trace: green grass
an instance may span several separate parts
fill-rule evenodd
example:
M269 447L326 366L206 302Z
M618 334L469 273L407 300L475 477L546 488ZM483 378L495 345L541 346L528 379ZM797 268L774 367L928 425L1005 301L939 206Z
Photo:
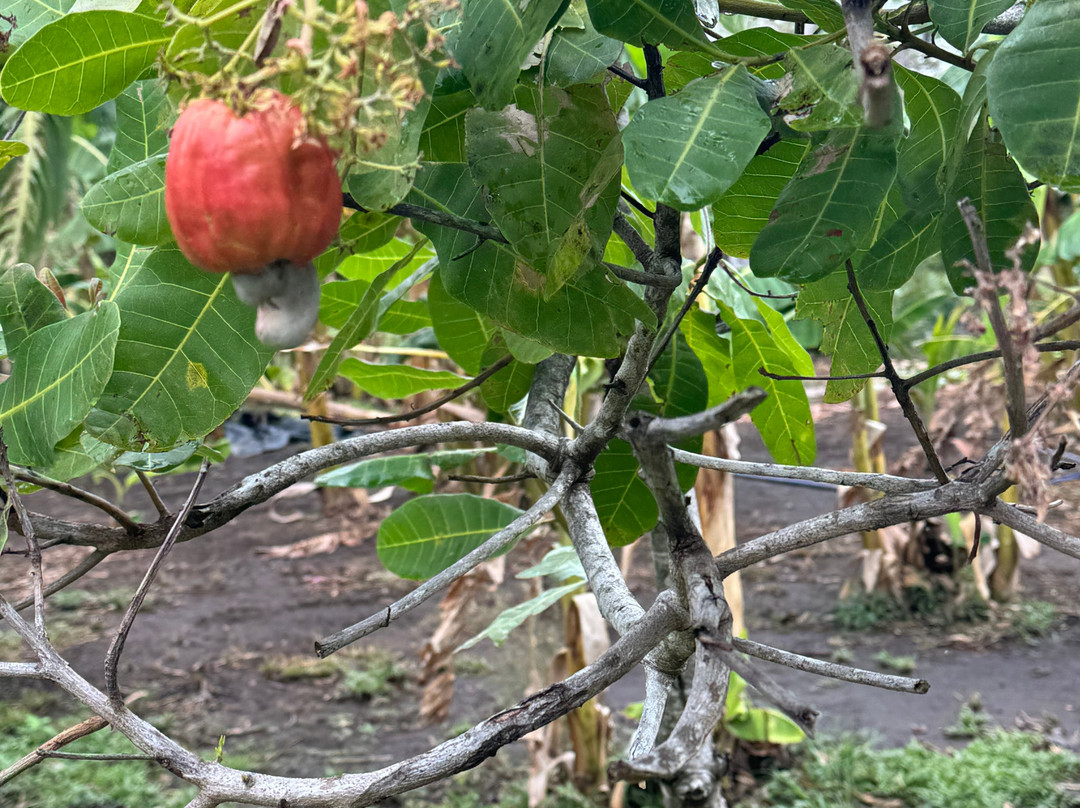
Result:
M21 774L3 787L0 805L30 808L176 808L182 808L195 794L194 788L178 785L179 781L155 763L140 761L106 762L51 759L44 761ZM74 718L52 721L9 706L0 705L0 770L21 758L65 728L82 719ZM64 747L65 752L134 754L140 752L122 736L105 729Z
M1037 735L999 730L950 753L930 750L914 742L902 749L877 751L864 742L849 739L817 743L808 747L798 768L775 774L755 800L755 804L783 808L846 808L881 804L885 799L905 808L1001 808L1006 804L1028 808L1064 808L1077 805L1076 797L1058 789L1058 784L1080 779L1080 756L1052 749Z

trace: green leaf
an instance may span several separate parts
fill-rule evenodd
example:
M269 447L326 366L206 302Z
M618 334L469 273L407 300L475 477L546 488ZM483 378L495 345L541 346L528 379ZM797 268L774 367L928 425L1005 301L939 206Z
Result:
M194 0L187 15L204 21L212 16L216 19L205 28L193 23L185 23L176 28L173 36L166 49L166 57L170 64L179 69L207 75L218 74L231 57L224 49L237 50L241 49L247 36L262 17L268 5L267 0L260 0L252 6L243 6L232 13L218 17L220 13L237 5L233 0ZM256 69L248 60L240 60L238 72L247 73ZM207 47L208 37L221 47Z
M595 460L595 473L590 483L590 488L600 522L608 542L613 548L628 545L655 526L659 515L658 507L651 491L638 476L639 464L629 443L615 438Z
M480 387L482 399L492 411L505 414L528 394L536 366L515 359L484 382ZM508 352L501 335L505 332L500 331L498 335L486 349L483 356L483 366L488 367L501 359Z
M396 286L434 256L434 252L426 241L421 240L417 251L417 245L405 240L396 238L379 247L369 250L362 254L349 256L342 261L334 270L338 275L351 280L363 280L369 283L383 273L389 265L395 264L399 266L398 273L386 284L391 288ZM412 258L402 264L402 260L411 254Z
M793 359L783 347L794 342L789 333L780 341L764 323L738 318L730 307L718 302L722 317L731 329L732 358L736 387L742 389L753 386L765 389L768 397L752 411L751 417L772 457L779 463L798 465L812 464L816 454L816 442L808 398L801 382L775 380L762 375L760 369L779 375L800 375L799 367L804 365L801 358Z
M169 41L161 21L151 17L120 11L104 10L70 14L43 26L11 56L0 73L0 94L8 104L23 109L69 116L87 112L118 95L151 65L159 49Z
M921 208L924 214L939 210L943 197L938 179L950 148L950 142L959 124L961 98L955 91L940 80L897 66L894 70L895 78L904 95L905 110L910 121L909 135L901 142L898 152L898 181L903 192L905 204L912 208Z
M429 578L445 569L484 542L494 533L510 524L522 511L495 500L467 494L427 495L408 501L384 519L378 531L377 548L379 558L386 568L400 577L417 580Z
M408 194L420 165L419 142L431 102L430 92L433 86L436 71L433 65L424 62L418 80L425 89L424 98L400 117L391 117L382 124L388 129L386 142L374 151L364 154L347 179L347 189L355 201L368 210L384 211L401 201Z
M623 43L597 32L589 16L584 15L582 28L560 27L553 33L547 52L544 74L545 80L557 86L566 87L588 80L615 62L622 55Z
M389 243L402 222L401 218L374 211L358 211L348 218L341 226L339 236L343 244L352 252L363 254L377 249Z
M931 206L907 211L877 239L857 269L857 277L861 288L865 291L886 291L898 289L911 278L919 264L925 259L940 249L940 231L941 213L934 211Z
M936 24L938 31L945 40L963 53L967 53L979 37L985 25L1013 5L1012 0L927 0L931 20Z
M736 385L731 350L731 338L718 336L716 328L717 317L695 307L690 311L681 324L681 331L691 349L698 358L706 374L708 389L707 407L714 407L724 402L736 392Z
M509 3L504 0L463 0L460 25L455 36L450 39L450 48L456 61L460 64L480 105L489 110L500 109L510 102L521 66L536 44L553 24L564 0L532 0L527 3Z
M131 451L167 451L189 441L201 439L227 419L244 400L265 369L274 352L259 343L254 334L255 311L237 300L228 276L201 272L191 265L177 248L157 248L140 262L130 261L114 287L112 298L121 311L121 326L112 376L97 405L87 418L87 431L106 442Z
M45 25L62 17L74 6L74 0L5 0L3 14L14 17L17 24L11 31L8 49L13 52Z
M466 304L449 295L443 286L440 274L436 273L430 281L428 289L428 305L436 338L439 344L456 364L468 373L475 375L480 372L483 353L496 330L495 326L485 317Z
M741 258L749 258L753 243L766 224L781 192L794 176L810 145L809 140L781 140L763 153L754 157L739 178L712 207L712 229L715 242L726 254Z
M999 46L987 73L990 113L995 126L1000 130L1010 153L1025 171L1048 184L1069 192L1080 192L1080 55L1076 52L1080 37L1080 18L1070 3L1041 2L1031 6L1018 26Z
M356 306L334 337L321 358L304 394L304 401L310 401L329 387L337 373L345 352L374 332L379 320L381 296L391 278L399 272L402 266L408 264L425 242L418 242L411 252L383 272L373 280Z
M510 353L520 362L534 365L552 355L553 351L549 348L527 339L511 331L502 330L502 336Z
M440 260L438 275L447 292L497 323L559 352L592 356L617 356L637 317L646 321L653 316L641 300L623 284L612 282L602 267L571 279L548 300L538 291L536 274L520 262L507 245L488 241L476 248L476 237L460 231L417 221L415 227L432 238ZM432 208L474 220L486 218L484 200L464 164L439 164L424 167L410 200Z
M105 302L92 311L42 327L25 337L9 355L13 367L11 376L0 387L0 422L11 462L26 466L48 466L55 456L54 446L82 421L102 392L112 371L120 319L117 306L111 302Z
M870 235L876 212L889 191L896 173L896 130L873 131L861 126L833 130L822 144L805 157L795 177L781 192L769 222L761 231L751 250L750 262L754 274L760 277L778 277L793 283L806 283L825 276L854 254Z
M358 387L376 398L385 399L401 399L429 390L453 389L465 383L468 379L448 371L437 371L399 364L382 364L372 363L350 357L342 361L339 373L354 382Z
M555 547L548 552L540 562L516 574L516 579L525 580L540 577L549 577L559 582L563 582L575 578L585 581L587 577L582 564L574 548L570 545L561 545Z
M476 100L471 91L464 90L453 93L434 96L419 140L419 148L424 160L430 162L467 162L465 143L465 117L467 112L474 107Z
M740 57L770 57L776 54L781 54L793 48L810 44L822 37L809 36L777 31L767 27L746 29L717 41L717 46L727 53ZM781 77L785 71L781 64L768 64L750 68L754 74L766 79L775 79ZM665 64L665 82L670 68Z
M388 486L400 486L416 493L429 493L433 490L435 477L434 467L452 468L492 450L488 449L471 449L417 454L410 454L366 459L322 473L315 478L315 484L324 487L377 488Z
M781 4L785 7L803 12L813 23L823 30L830 32L841 30L845 27L842 11L837 3L832 0L780 0Z
M169 243L174 239L165 213L164 194L166 154L159 154L129 165L108 175L88 190L82 201L80 208L87 221L96 228L121 240L136 245L157 246Z
M542 97L536 90L521 88L516 95L516 104L496 113L474 108L466 117L466 139L470 169L476 184L486 189L487 209L516 252L543 277L541 289L547 299L580 271L594 267L611 233L612 221L618 200L622 153L616 122L600 86L584 84L569 91L545 87Z
M75 429L66 437L56 444L54 457L50 464L36 470L48 478L63 482L91 473L100 466L109 466L115 458L121 455L121 451L86 434L81 426Z
M858 82L853 71L850 51L835 44L826 44L803 50L790 50L783 61L789 72L782 86L788 90L774 103L775 110L783 115L783 121L797 131L823 131L841 127L856 127L862 124L863 112L857 101Z
M642 106L623 132L627 169L634 187L651 198L680 210L693 211L717 200L739 177L754 156L758 145L771 128L769 118L759 106L749 73L742 65L727 69L721 74L695 80L675 95L651 100Z
M136 82L125 89L116 99L116 138L110 152L106 171L110 174L168 150L168 127L174 116L174 111L166 93L164 84L157 80L145 80Z
M769 306L762 298L754 297L753 301L760 315L764 321L777 347L785 353L791 361L798 375L811 376L815 374L813 360L805 348L794 337L783 314Z
M541 614L564 597L572 594L582 588L583 582L579 581L547 590L532 598L502 611L489 626L463 643L455 649L455 653L466 650L478 644L484 639L490 639L497 646L501 646L506 640L511 632L522 624L529 618Z
M709 45L696 14L692 0L587 0L589 15L597 31L612 38L635 45L653 44L664 45L674 50L707 50Z
M67 319L64 308L54 293L38 280L32 268L26 264L18 264L0 272L0 324L8 353L14 353L28 336L41 328Z
M799 317L815 319L824 327L824 336L820 349L822 353L833 356L829 375L848 375L874 372L881 366L882 360L872 335L853 298L847 289L847 271L839 271L819 281L806 285L799 293L796 310ZM892 291L876 292L863 290L863 294L870 312L884 340L888 341L892 330ZM827 403L838 403L849 399L865 386L865 380L834 380L827 383L824 399Z
M1027 225L1038 226L1039 219L1024 178L998 135L985 119L971 136L958 167L956 178L948 190L941 228L941 245L942 259L952 286L958 294L975 283L969 268L959 263L965 261L974 266L975 257L969 234L956 203L963 198L969 199L983 222L994 272L1013 265L1007 255L1024 233ZM1030 271L1038 251L1032 245L1021 255L1021 269Z
M25 154L29 151L29 147L24 143L16 141L0 141L0 170L12 159Z

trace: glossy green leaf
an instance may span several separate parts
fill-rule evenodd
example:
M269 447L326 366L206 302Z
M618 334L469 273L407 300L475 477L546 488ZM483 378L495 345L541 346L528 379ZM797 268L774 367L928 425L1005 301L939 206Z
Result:
M42 327L29 334L9 356L12 366L11 376L0 386L0 422L11 462L26 466L48 466L55 456L54 447L82 421L102 392L113 368L120 318L117 305L106 301L92 311Z
M167 151L168 147L168 128L174 116L174 111L166 93L164 84L157 80L145 80L136 82L125 89L116 99L116 137L109 155L107 170L109 174Z
M6 0L1 12L15 18L17 25L11 30L8 45L9 51L13 52L45 25L62 17L74 6L74 0Z
M436 475L434 467L452 468L492 450L476 450L470 449L428 453L399 455L366 459L322 473L315 478L315 484L324 487L377 488L388 486L399 486L418 493L431 493Z
M500 413L507 413L528 394L535 369L534 365L514 359L482 384L480 389L483 400L492 411ZM482 362L485 368L498 361L508 352L501 331L485 350Z
M712 207L712 229L716 245L729 255L741 258L749 258L753 243L766 224L781 192L793 177L810 146L809 140L782 140L752 159L741 176Z
M832 357L830 375L838 376L874 372L881 366L881 357L871 332L847 288L847 273L841 270L823 279L805 286L800 292L797 302L797 313L800 318L808 318L818 320L825 330L820 352ZM868 307L883 338L888 342L893 322L892 306L893 291L878 292L862 291ZM865 380L832 380L827 385L824 400L829 403L838 403L849 399L865 386Z
M81 211L91 225L130 244L152 246L167 244L174 240L165 210L164 197L166 155L159 154L127 166L105 177L87 191L80 206Z
M442 390L455 388L465 383L468 379L448 371L429 370L402 364L381 364L368 362L350 357L341 362L339 374L349 379L359 388L376 398L389 400L405 398L429 390Z
M377 541L377 549L380 560L388 570L401 577L418 580L428 578L442 571L484 542L494 533L510 524L522 511L498 501L467 494L428 495L411 500L389 514L380 525Z
M380 317L378 331L385 333L403 335L411 334L421 329L431 327L432 323L426 301L400 300L392 304Z
M874 131L861 127L834 129L819 147L807 154L794 178L781 192L769 222L761 231L751 250L750 262L754 274L760 277L778 277L793 283L806 283L823 277L841 265L870 237L877 211L892 185L896 172L897 129Z
M940 231L941 213L929 208L908 210L876 240L858 267L857 275L861 288L866 291L885 291L897 289L910 279L918 266L924 259L940 249Z
M340 226L339 237L343 244L352 252L361 254L370 252L387 244L393 239L396 231L402 222L402 218L373 211L358 211L352 215Z
M66 317L64 308L54 293L38 280L32 268L26 264L17 264L0 273L0 324L8 353L14 353L28 336L44 326L63 321Z
M16 157L21 156L27 153L29 147L24 143L16 141L0 141L0 169L2 169L8 162Z
M557 86L568 87L588 80L615 62L622 55L623 43L597 32L589 16L584 14L581 28L560 27L555 30L548 47L544 71L545 81Z
M245 399L274 354L254 336L255 311L237 300L229 276L200 272L176 248L158 248L141 260L127 262L113 288L112 298L121 311L121 326L112 376L95 409L87 416L87 431L106 442L131 451L167 451L189 441L201 439L226 420Z
M436 338L439 344L456 364L468 373L477 375L480 371L483 353L497 329L493 323L474 309L450 295L443 286L440 273L436 273L428 286L428 305Z
M959 122L961 98L958 94L942 81L926 75L897 66L894 70L894 76L904 95L905 110L910 121L909 135L901 142L898 152L898 180L906 203L909 207L927 210L939 209L943 198L939 178Z
M781 4L788 8L803 12L812 22L824 31L831 32L843 29L845 25L841 8L835 0L780 0Z
M467 111L475 105L476 101L471 91L463 90L453 93L434 96L420 137L419 146L423 161L432 162L467 162L465 143L465 118Z
M1062 2L1041 2L1032 6L1017 27L999 46L987 73L990 114L995 126L1000 130L1011 155L1028 173L1049 184L1071 192L1080 192L1080 16L1073 4Z
M795 338L783 314L769 306L762 298L754 297L753 302L771 335L776 346L788 356L799 375L810 376L815 375L813 360L807 351Z
M720 337L717 332L717 316L695 307L687 314L681 325L681 331L690 348L698 358L706 375L708 388L707 407L714 407L724 402L737 391L731 352L731 340L729 336Z
M75 115L86 112L117 96L152 63L158 52L170 39L160 20L139 14L105 10L70 14L45 25L9 57L0 75L0 92L6 103L19 108L63 115Z
M377 327L379 321L383 291L402 267L410 261L422 246L420 241L412 251L373 279L355 308L351 312L323 354L304 394L304 399L309 402L329 387L336 375L346 351L369 336Z
M368 210L384 211L403 200L410 190L420 163L419 143L431 101L430 91L433 86L436 72L432 65L426 63L421 70L419 80L426 90L423 99L399 118L388 115L382 124L387 130L387 141L374 151L363 154L358 165L347 177L347 189L354 200Z
M786 52L793 48L809 44L820 38L819 36L809 36L783 32L767 27L759 27L746 29L717 41L717 45L725 52L740 57L769 57ZM768 79L777 79L785 73L783 65L773 63L752 67L751 71L756 75ZM665 72L665 81L667 77L667 66Z
M596 356L617 356L626 337L631 333L635 318L646 320L652 316L642 301L623 284L613 282L602 269L585 273L568 281L548 300L536 289L537 277L518 260L507 245L487 241L477 249L474 235L418 221L413 224L432 239L440 258L439 275L445 290L498 324L560 352ZM417 180L411 201L475 220L486 217L483 198L464 164L439 164L426 167Z
M968 52L981 34L985 25L1013 5L1012 0L927 0L931 19L936 25L941 36L950 44L962 52Z
M794 340L778 340L767 325L754 320L744 320L737 317L731 309L722 303L718 303L724 321L731 329L732 359L736 387L741 390L751 386L764 388L767 398L752 411L751 417L772 457L779 463L798 465L812 464L816 454L816 444L809 402L803 384L798 381L778 381L762 375L760 369L779 375L799 375L799 365L805 366L802 359L793 359L784 348Z
M659 515L658 507L652 493L638 475L639 464L629 443L615 438L596 459L594 475L590 482L590 489L600 522L609 544L615 547L628 545L655 526Z
M490 639L497 647L503 644L511 632L530 618L540 614L562 599L582 589L583 580L549 589L536 596L502 611L484 630L470 638L455 649L455 653L469 649L485 639Z
M485 189L488 212L515 250L541 277L536 279L543 296L549 299L566 281L596 265L609 236L619 193L618 179L622 164L622 152L615 118L599 85L582 85L569 91L546 87L543 94L523 88L518 91L515 104L495 113L477 109L468 112L466 125L469 166L476 184Z
M627 169L634 187L646 196L680 210L693 211L717 200L739 177L754 156L758 145L770 130L770 120L758 104L751 78L744 66L736 66L718 75L695 80L675 95L652 100L642 106L623 132Z
M462 0L461 25L449 43L454 58L461 67L479 104L485 109L496 110L510 103L522 64L545 33L555 22L555 18L563 4L563 0L533 0L527 3L509 3L504 0Z
M674 50L706 49L708 42L696 14L692 0L587 0L589 15L597 31L618 40L635 45L652 44L662 44Z
M367 251L362 254L348 256L335 268L335 272L343 278L372 282L391 265L399 264L399 270L387 285L391 288L396 286L434 256L431 246L425 242L416 250L417 245L403 239L395 238L381 246ZM411 254L412 258L402 264L402 259Z
M789 74L781 85L783 94L774 104L775 111L781 114L785 123L798 131L825 131L840 127L855 127L862 124L863 111L857 100L858 83L852 68L850 50L834 44L825 44L802 50L790 50L783 61Z
M50 479L65 482L90 473L100 466L110 466L113 460L122 454L121 450L87 435L82 427L78 427L56 444L54 456L50 464L34 469Z
M993 268L996 272L1013 264L1007 255L1024 233L1027 225L1038 227L1039 218L1022 174L1008 153L998 134L985 119L971 136L958 167L956 178L947 191L941 229L941 254L950 282L958 293L975 284L969 267L976 261L968 230L956 205L959 200L968 198L983 222ZM1028 272L1033 265L1037 251L1033 247L1024 250L1020 267Z

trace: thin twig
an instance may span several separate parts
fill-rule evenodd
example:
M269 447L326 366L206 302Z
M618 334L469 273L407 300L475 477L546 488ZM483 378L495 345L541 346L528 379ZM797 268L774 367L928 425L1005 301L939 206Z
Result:
M734 653L726 654L726 659L731 669L750 685L767 701L777 707L788 716L810 737L814 737L816 721L820 714L818 710L804 703L798 696L775 680L757 665L753 664L745 657Z
M42 637L47 636L44 614L43 574L41 550L32 524L18 491L14 474L9 461L7 445L3 437L3 428L0 426L0 469L7 489L6 494L16 514L20 530L26 543L31 566L31 577L33 596L35 626Z
M83 502L100 510L108 515L129 533L133 535L139 531L139 525L129 515L116 505L97 495L66 482L56 481L29 470L14 473L16 480L32 484Z
M57 750L74 741L91 734L107 726L108 722L96 715L64 730L0 772L0 787L2 787L16 776L38 764L48 756L56 756Z
M210 468L209 460L204 459L188 497L177 514L172 526L161 545L139 586L131 600L105 658L105 678L106 692L110 699L116 703L122 703L123 699L117 679L117 669L127 636L151 586L165 558L174 545L188 514L193 506Z
M634 196L624 189L620 193L622 199L648 218L653 219L655 215L655 212L651 210L643 203Z
M78 580L93 569L102 561L110 555L110 553L99 549L95 549L88 554L74 567L62 576L45 587L42 595L47 598ZM15 610L22 610L33 603L33 596L28 596L14 605Z
M728 459L697 454L673 448L673 456L676 462L738 474L769 478L804 480L842 486L857 486L893 494L911 493L933 489L940 485L933 479L913 479L885 474L839 471L824 468L801 466L792 466Z
M522 472L524 473L494 477L479 475L469 475L465 474L459 475L448 475L447 479L452 481L472 483L495 484L493 485L516 483L531 479L535 479L536 475L530 472Z
M482 240L487 240L503 243L510 243L496 226L463 218L447 212L437 211L414 204L400 203L386 210L387 214L423 221L477 235ZM368 212L366 208L360 205L348 194L343 194L343 203L345 207L363 212Z
M902 378L896 370L890 357L887 345L881 335L875 320L860 290L851 261L847 259L846 264L848 280L848 288L876 344L884 366L884 371L903 413L914 431L934 476L942 483L948 482L949 478L943 467L919 413Z
M373 615L316 642L315 647L317 655L324 658L382 628L411 611L489 558L506 548L524 532L536 524L559 503L579 473L568 462L549 489L526 511L466 555L401 598Z
M20 126L27 113L26 110L20 110L13 124L4 136L3 140L7 141L13 138Z
M1028 429L1026 414L1026 395L1022 360L999 303L997 285L993 280L993 267L983 223L970 199L966 197L957 202L961 217L968 231L976 260L976 267L981 276L976 291L976 296L987 315L1001 352L1006 398L1006 406L1010 428L1015 438L1021 437ZM993 284L991 289L984 288L986 284Z
M617 65L609 65L607 69L614 75L626 81L637 88L644 88L645 84L645 80L638 77L630 73Z
M439 408L481 385L508 365L514 360L513 355L508 353L470 380L424 406L410 412L372 418L358 419L348 419L316 415L303 415L302 418L315 422L320 422L351 426L370 425L383 425L414 420Z
M998 358L1002 356L1000 348L967 355L943 362L906 379L904 383L909 389L947 371L966 365ZM1063 340L1041 343L1033 346L1038 352L1052 352L1072 350L1080 350L1080 340Z
M926 680L879 673L815 659L736 637L732 641L736 650L763 660L822 676L885 689L916 694L925 694L931 687Z
M642 271L608 262L604 262L604 266L620 279L630 282L648 286L655 286L672 289L678 288L682 281L681 276L667 275L659 276L653 273Z
M680 310L660 339L654 344L648 364L649 371L664 351L688 312L707 285L710 278L722 258L722 253L719 248L714 248L709 255L700 275L688 294Z
M798 298L798 293L782 294L764 293L756 291L745 285L739 276L729 264L725 260L721 260L720 265L727 275L738 287L751 296L766 299L781 299L788 300Z
M160 518L168 518L170 514L168 508L162 499L154 484L152 479L144 471L136 469L136 474L151 500L158 513Z
M156 759L154 755L127 753L76 753L54 752L41 752L41 757L75 760L118 761L155 761Z
M759 374L769 379L784 381L830 381L863 380L877 378L887 378L887 374L882 371L878 371L867 373L840 375L812 375L808 376L800 375L789 375L773 373L762 367L758 369Z

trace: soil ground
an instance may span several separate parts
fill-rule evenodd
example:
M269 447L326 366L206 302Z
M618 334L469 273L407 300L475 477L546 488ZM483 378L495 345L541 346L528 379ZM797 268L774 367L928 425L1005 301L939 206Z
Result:
M256 767L283 774L310 775L377 768L426 749L522 697L558 648L562 631L558 608L514 633L501 649L486 641L460 656L450 718L426 727L418 719L417 653L439 622L437 599L367 640L349 664L360 669L393 661L387 684L371 696L343 698L341 677L280 681L281 658L311 655L313 641L376 611L412 587L385 571L377 559L374 536L380 521L402 497L330 518L321 516L319 493L311 492L254 508L218 532L175 548L127 642L120 673L126 694L141 694L134 708L143 715L165 717L168 732L202 754L211 755L222 733L227 736L226 758L241 751L254 755ZM1080 607L1077 601L1080 561L1046 551L1023 563L1023 597L1054 603L1057 613L1050 633L1033 641L1002 638L1001 632L969 624L932 629L912 622L865 632L841 632L829 617L844 583L858 574L857 539L838 539L747 572L745 606L752 638L803 654L827 658L841 654L852 664L881 670L880 653L915 657L914 674L932 683L927 696L904 695L826 680L778 667L772 673L823 713L818 726L825 733L869 729L890 747L917 738L942 746L962 704L978 693L987 712L1001 725L1048 720L1059 723L1055 736L1070 744L1080 732ZM54 603L54 638L78 671L100 685L103 655L122 611L152 556L147 551L110 558ZM741 479L735 483L739 540L836 508L835 491ZM469 621L479 631L501 610L527 596L526 584L512 576L541 557L548 547L526 542L510 555L504 583L475 600ZM846 413L819 420L819 464L839 468L849 466ZM295 451L296 447L244 460L233 458L213 470L201 497L204 501L236 480ZM53 714L75 713L77 707L43 686L0 680L0 699L24 698ZM604 698L619 721L619 733L630 732L621 708L642 698L643 678L638 671L612 687ZM64 518L96 521L98 513L45 491L28 499L31 509ZM341 539L335 551L288 559L265 551L319 536ZM650 600L652 571L647 544L635 548L630 584L644 601ZM26 578L22 558L7 556L0 570L0 592L16 597ZM74 564L86 549L57 547L45 555L54 575ZM889 411L888 457L895 458L910 442L895 412ZM158 478L163 497L174 506L184 499L191 477ZM524 762L524 750L517 744L484 765L503 772ZM1080 524L1075 491L1052 517L1075 530ZM123 506L152 519L153 509L138 486L126 493ZM0 632L0 658L12 660L23 651L10 631ZM747 427L741 451L747 459L765 459L764 450Z

